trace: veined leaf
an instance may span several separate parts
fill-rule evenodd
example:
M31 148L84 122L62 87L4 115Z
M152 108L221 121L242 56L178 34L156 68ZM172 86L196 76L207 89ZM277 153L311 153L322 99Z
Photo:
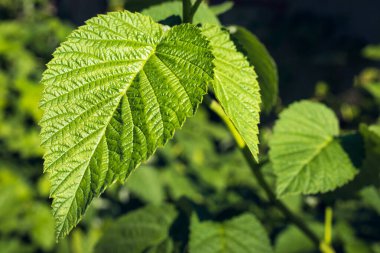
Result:
M273 252L269 239L265 230L256 218L250 214L244 214L223 223L209 222L200 222L195 218L192 219L190 236L189 249L189 253L250 253L254 252L267 253Z
M220 27L212 25L203 25L202 32L210 41L215 58L214 81L212 82L216 97L219 101L225 112L231 120L251 151L256 160L258 160L258 124L260 120L259 114L261 101L258 83L256 79L257 75L243 54L237 51L235 46L231 40L228 32L221 29Z
M97 196L108 186L117 180L124 181L135 167L152 155L157 147L164 145L173 135L174 131L182 125L188 116L192 116L207 90L207 84L213 75L213 57L206 40L195 26L189 24L177 26L171 29L165 28L148 17L124 11L111 13L91 19L85 25L73 32L54 54L54 59L49 63L42 80L45 87L41 105L45 113L41 122L42 130L41 137L43 146L46 150L44 169L49 173L52 185L51 194L57 226L57 238L63 237L78 223L92 199Z
M177 212L172 205L163 205L159 206L148 206L129 213L115 221L104 234L96 246L95 251L101 253L107 252L112 248L112 252L119 253L127 252L130 253L151 252L164 253L169 253L173 252L173 243L169 236L169 229L177 216Z
M167 2L160 4L152 6L142 11L142 14L150 16L157 22L164 20L173 15L178 16L182 18L183 13L182 12L182 2L176 1L174 2ZM198 9L193 18L193 23L205 23L217 25L221 24L216 16L209 8L206 3L201 3Z
M322 104L306 101L301 101L293 104L287 109L282 112L274 128L274 133L270 141L270 158L273 164L274 170L277 177L277 194L280 196L291 194L312 194L330 191L344 184L353 179L357 172L347 155L339 143L335 138L339 133L339 126L338 121L333 112Z
M264 111L269 112L276 103L278 98L278 78L277 67L275 61L274 61L264 45L260 42L258 38L248 30L242 27L238 26L230 26L229 29L232 36L243 49L247 55L248 61L253 65L258 76L258 80L260 87L262 99L262 107Z

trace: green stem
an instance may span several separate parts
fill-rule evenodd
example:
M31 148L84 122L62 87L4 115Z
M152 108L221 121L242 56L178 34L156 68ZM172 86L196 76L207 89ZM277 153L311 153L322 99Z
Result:
M192 7L191 4L191 0L182 0L183 7L182 12L183 10L183 23L191 23L192 21L190 15Z
M286 217L304 233L314 244L319 249L320 243L318 236L298 217L291 212L281 201L276 198L276 196L269 185L266 181L261 171L258 167L249 149L243 139L238 132L235 127L218 102L206 96L205 101L211 110L215 113L223 120L233 136L237 144L250 168L252 172L256 178L258 183L263 189L266 193L270 202L280 210L283 214Z
M196 0L196 1L193 6L191 3L191 0L182 0L183 6L183 23L191 23L193 22L193 18L195 14L203 0Z
M324 241L321 243L320 248L323 253L333 253L335 252L331 245L332 239L332 229L333 213L333 209L330 207L326 207L325 214L325 228Z
M197 0L194 4L191 9L191 19L193 18L195 14L203 0Z

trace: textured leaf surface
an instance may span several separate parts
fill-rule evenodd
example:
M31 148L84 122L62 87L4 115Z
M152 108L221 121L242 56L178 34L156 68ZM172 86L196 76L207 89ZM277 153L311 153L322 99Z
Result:
M173 222L177 216L176 210L170 205L164 205L160 206L148 206L128 214L115 221L104 234L98 243L95 249L95 252L100 253L109 252L112 248L112 252L118 253L122 253L126 252L131 253L152 252L163 253L169 253L173 252L173 245L172 241L169 237L169 230Z
M273 252L266 231L255 217L250 214L244 214L223 223L207 222L200 222L195 219L193 219L191 226L190 242L189 245L190 253L266 253Z
M230 26L229 29L232 36L242 48L252 66L254 66L256 72L258 76L258 82L259 82L262 99L262 106L264 111L269 112L274 105L276 104L278 96L278 78L277 67L274 61L264 45L260 42L258 38L248 30L242 27L238 26Z
M225 112L234 124L246 143L256 160L258 160L258 124L260 120L259 114L261 101L258 83L256 79L257 75L243 54L238 52L228 33L219 27L212 25L204 25L201 32L208 38L213 49L212 50L215 57L214 63L215 65L213 86L216 97L219 101Z
M150 16L157 22L164 20L173 15L178 16L182 18L182 2L177 1L175 2L167 2L160 4L152 6L142 11L142 14ZM206 3L202 3L195 14L193 19L193 23L197 24L198 23L205 23L217 25L221 25L219 21L215 14L209 8Z
M55 53L44 74L42 82L45 86L44 94L41 102L44 112L41 137L43 146L46 150L44 169L49 173L52 186L51 192L53 210L57 223L57 238L63 237L78 223L92 199L97 196L108 186L117 180L124 181L133 169L150 156L158 147L163 145L183 123L187 116L192 116L207 90L207 82L212 78L213 58L207 42L197 27L190 25L183 25L164 30L162 26L146 16L124 12L111 13L91 19L85 25L74 31Z
M293 104L280 114L280 118L277 122L274 128L274 133L270 141L270 158L273 164L274 170L277 177L277 194L281 196L289 194L312 194L330 191L350 181L357 173L348 156L335 138L339 133L339 128L338 121L333 112L322 104L306 101L302 101Z

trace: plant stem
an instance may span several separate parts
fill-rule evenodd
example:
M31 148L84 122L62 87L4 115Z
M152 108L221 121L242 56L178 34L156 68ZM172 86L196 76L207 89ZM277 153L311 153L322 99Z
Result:
M325 212L325 222L324 229L325 227L324 241L320 244L320 248L323 253L333 253L335 252L331 245L332 237L332 227L333 215L333 211L331 207L326 207Z
M194 4L191 9L191 19L193 18L195 14L203 0L197 0Z
M320 245L320 241L317 235L298 217L291 212L276 196L269 185L266 181L259 167L255 161L249 149L241 136L238 132L233 124L225 113L223 109L218 102L206 96L205 101L209 108L221 118L225 123L229 130L233 136L238 146L250 168L252 172L256 178L258 183L263 189L267 195L270 202L280 210L283 214L286 217L304 233L314 244L318 249Z
M191 4L191 0L182 0L183 10L182 8L183 18L183 23L191 23L192 21L192 20L190 16L192 7Z
M195 14L203 0L196 0L196 1L193 6L190 0L182 0L183 6L183 23L191 23L193 22L193 18Z

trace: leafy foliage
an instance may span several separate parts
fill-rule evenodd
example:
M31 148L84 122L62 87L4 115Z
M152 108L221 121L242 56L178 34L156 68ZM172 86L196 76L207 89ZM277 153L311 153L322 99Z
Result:
M139 252L189 252L190 239L204 236L189 231L192 213L197 213L204 222L196 222L199 233L213 233L212 248L223 240L229 246L244 240L242 246L256 238L249 230L256 226L247 219L232 228L233 232L248 231L231 244L231 238L215 232L243 216L250 216L247 212L255 214L265 227L259 236L270 237L274 243L275 252L316 252L317 248L304 233L281 214L251 172L261 172L270 189L275 189L278 176L268 155L268 145L276 136L276 131L271 134L275 116L289 101L285 91L277 101L277 91L265 92L276 79L274 64L270 72L271 57L253 34L243 28L234 26L240 33L220 27L221 23L216 16L229 9L232 2L226 2L215 6L201 5L194 22L203 24L206 28L214 26L216 33L202 40L214 40L213 55L219 42L233 50L227 54L220 54L220 59L230 62L230 53L253 67L256 72L262 98L262 110L268 112L270 101L277 106L268 114L263 114L260 126L260 162L249 167L226 129L210 110L201 107L162 149L158 149L144 165L132 172L125 183L115 183L92 201L80 225L58 243L54 244L54 222L47 203L50 186L47 173L40 178L43 151L39 146L37 121L41 119L41 110L37 107L43 86L38 83L45 65L51 58L51 53L72 29L53 16L56 10L67 20L61 4L44 0L16 1L0 0L0 112L0 252L32 252L93 253L97 244L97 251L112 251L125 240L125 235L112 233L128 226L128 246L122 245L122 253L128 247ZM327 80L322 80L316 85L314 99L334 109L342 127L333 139L344 151L358 170L358 175L348 184L334 192L309 196L296 194L278 199L322 241L323 229L322 221L324 208L329 205L334 211L334 221L332 225L332 243L336 252L380 252L379 235L379 172L378 168L379 146L378 124L379 94L379 73L377 65L364 69L355 79L355 86L344 92L339 91L342 85L330 88ZM143 12L162 24L173 26L181 23L181 2L177 1L149 8ZM112 10L132 9L137 10L160 3L165 0L116 0L108 1ZM290 37L292 32L268 34L266 28L255 16L254 29L271 45L281 48L283 34ZM278 56L282 77L282 92L287 90L291 81L283 60ZM233 9L222 19L229 22L242 15L240 2L236 2L237 9ZM377 47L371 46L363 51L365 57L376 61ZM330 52L334 57L318 53L318 61L336 61L336 52ZM82 73L64 81L65 89L79 83L68 84L71 79L89 77L88 73ZM84 64L97 59L78 61L71 55L69 66ZM133 37L138 34L123 27L112 27L115 31L128 30L128 36ZM90 50L94 43L80 41L79 46ZM370 61L353 61L356 67L374 63ZM174 29L156 24L166 34ZM296 43L302 49L309 44L299 39ZM238 67L233 74L241 86L239 71ZM119 54L115 51L104 50L110 57ZM98 28L98 35L111 32ZM294 73L301 77L307 68ZM151 36L137 36L139 42ZM210 81L209 86L210 92L214 93L214 86ZM157 224L152 237L151 224ZM121 62L118 70L128 67ZM94 93L88 92L83 103ZM339 64L344 64L344 57L339 57ZM99 99L103 91L95 90ZM125 226L119 223L124 219L128 220ZM218 42L214 36L226 38ZM109 41L105 47L109 49L113 42ZM250 95L245 89L242 93L245 97ZM232 74L219 66L220 71ZM246 115L243 120L251 119L251 115ZM142 19L134 19L133 23L139 23ZM118 48L123 48L124 42L120 42ZM239 41L236 35L244 35ZM224 82L227 88L233 84ZM339 79L338 71L333 77ZM326 71L327 76L335 71ZM140 238L149 238L142 243ZM179 70L183 64L176 64ZM307 57L312 58L308 49ZM305 35L311 33L303 29ZM276 55L284 54L277 50ZM168 6L180 6L172 9ZM303 55L306 50L299 50ZM301 68L288 64L296 69ZM110 73L114 68L110 65Z
M265 253L269 252L273 252L271 248L269 240L264 229L254 216L250 214L244 214L222 223L209 222L200 222L193 216L191 227L190 243L189 248L190 253L210 253L225 252L236 253L261 252Z
M42 127L42 145L46 148L45 161L45 171L49 172L52 185L53 210L57 221L57 238L66 235L78 222L91 200L116 180L124 181L132 170L154 153L155 149L164 144L172 137L174 130L182 125L186 117L192 115L205 94L208 82L212 76L212 56L208 48L208 44L198 29L190 25L181 25L165 31L161 25L155 23L149 18L140 14L133 14L126 11L112 13L88 20L86 25L71 34L68 39L54 54L54 59L48 64L49 68L44 73L42 81L45 87L41 105L45 111L44 116L40 123Z
M111 249L114 252L123 252L127 251L132 253L147 252L168 253L173 252L173 243L169 237L169 230L177 215L177 213L173 206L169 205L163 205L161 206L147 206L141 209L132 212L122 217L105 231L105 234L96 246L95 252L105 252Z
M270 156L277 178L277 195L282 196L289 194L312 194L330 191L344 184L353 179L357 172L350 160L348 156L335 138L339 133L339 127L338 122L334 114L331 110L320 104L306 101L302 101L294 104L280 114L280 118L277 122L274 128L274 134L270 143Z
M254 156L258 162L258 124L260 120L259 111L260 113L260 102L261 102L258 83L256 79L257 76L252 66L250 66L244 55L237 51L227 32L216 26L208 25L202 26L202 33L208 38L213 49L215 69L214 81L212 83L216 97L228 116L234 124Z

